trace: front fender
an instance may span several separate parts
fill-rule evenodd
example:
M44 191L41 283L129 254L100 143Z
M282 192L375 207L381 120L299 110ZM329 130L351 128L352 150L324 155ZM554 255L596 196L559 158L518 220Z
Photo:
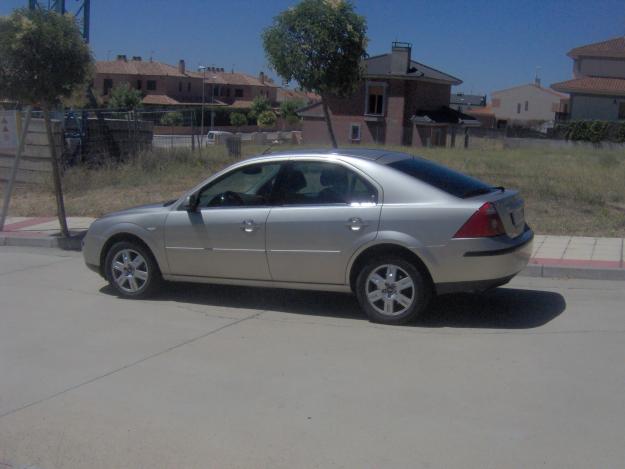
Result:
M112 237L121 234L129 234L137 237L145 243L151 251L162 273L167 273L169 269L167 258L164 252L164 244L163 229L156 227L145 228L137 224L129 222L121 222L107 228L103 233L99 235L103 241L100 249L102 249ZM98 260L101 255L101 250L98 256Z

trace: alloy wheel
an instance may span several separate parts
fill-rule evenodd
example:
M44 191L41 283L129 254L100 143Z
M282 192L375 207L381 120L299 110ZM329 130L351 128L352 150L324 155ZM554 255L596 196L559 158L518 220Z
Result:
M366 280L366 297L370 305L381 314L388 316L396 316L400 315L409 309L415 300L416 294L414 281L405 270L398 266L393 264L385 264L377 267L371 271Z
M122 291L129 293L136 293L144 287L149 277L149 272L147 263L144 257L137 251L130 249L122 249L113 258L111 266L111 271L113 280Z

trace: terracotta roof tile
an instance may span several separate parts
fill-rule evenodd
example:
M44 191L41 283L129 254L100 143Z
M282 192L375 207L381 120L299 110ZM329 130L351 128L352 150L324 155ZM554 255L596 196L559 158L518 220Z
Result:
M191 73L181 74L178 68L164 63L154 61L124 60L116 60L112 61L96 61L96 73L101 74L115 74L138 75L168 76L183 77L193 76Z
M552 88L558 91L570 93L585 93L592 94L615 95L625 95L625 79L617 78L589 77L583 77L579 78L552 84Z
M601 42L589 44L572 49L568 54L570 57L575 58L581 56L610 57L625 57L625 37L620 36L615 38Z
M164 95L146 95L142 101L143 104L154 105L178 105L181 103L176 100L168 96Z

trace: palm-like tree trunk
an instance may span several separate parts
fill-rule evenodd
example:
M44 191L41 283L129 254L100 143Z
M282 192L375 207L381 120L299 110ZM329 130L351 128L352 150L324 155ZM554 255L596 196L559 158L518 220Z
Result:
M50 148L52 169L53 181L57 207L57 214L59 221L62 235L65 237L69 237L69 232L67 224L64 204L60 171L60 162L57 153L57 147L54 140L52 129L50 114L50 110L48 105L43 105L43 111L44 119L48 142Z

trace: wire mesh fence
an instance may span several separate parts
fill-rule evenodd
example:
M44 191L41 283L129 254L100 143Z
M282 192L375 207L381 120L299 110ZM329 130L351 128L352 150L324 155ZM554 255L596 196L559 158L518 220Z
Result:
M208 147L217 145L225 148L231 157L240 157L245 152L241 149L248 145L256 145L297 144L302 142L301 132L296 130L282 130L286 126L278 121L276 128L262 129L250 124L236 127L229 125L229 117L221 111L206 109L202 120L202 109L191 108L170 110L146 109L131 111L104 109L98 109L67 111L57 114L56 118L63 124L64 142L63 162L67 166L86 164L91 165L126 161L143 152L155 149L184 149L201 152Z

